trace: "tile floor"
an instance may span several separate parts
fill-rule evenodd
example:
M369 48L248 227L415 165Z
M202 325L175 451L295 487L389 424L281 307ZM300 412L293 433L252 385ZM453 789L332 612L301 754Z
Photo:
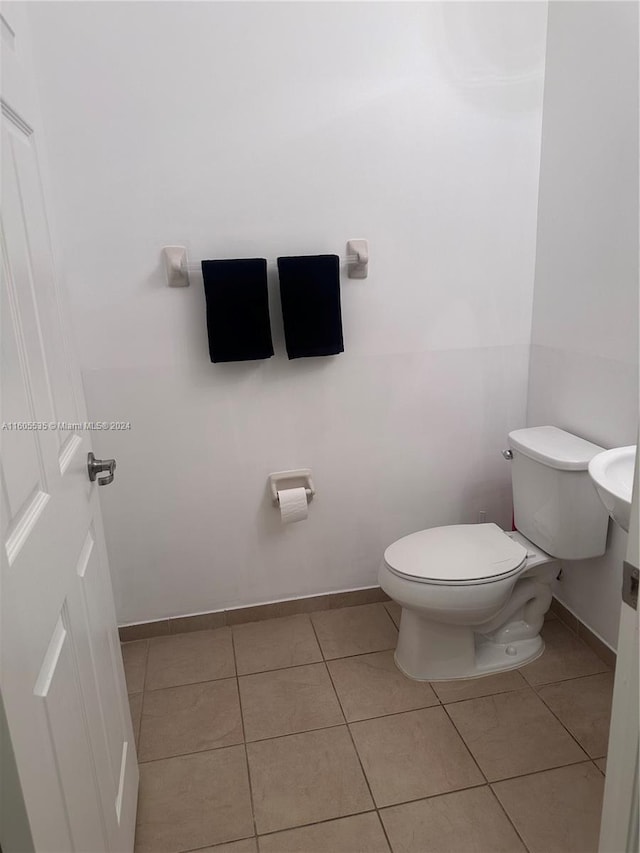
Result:
M427 684L409 681L393 664L399 610L393 603L363 605L131 642L122 645L140 766L140 787L136 853L412 853L588 853L597 849L613 673L580 639L553 617L542 630L547 646L543 657L520 670L471 681Z

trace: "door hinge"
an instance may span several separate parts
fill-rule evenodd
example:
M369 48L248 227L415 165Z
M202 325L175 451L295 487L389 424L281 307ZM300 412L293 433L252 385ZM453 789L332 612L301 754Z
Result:
M638 597L640 577L640 570L627 561L623 562L623 583L622 596L623 602L630 606L637 611L638 608Z

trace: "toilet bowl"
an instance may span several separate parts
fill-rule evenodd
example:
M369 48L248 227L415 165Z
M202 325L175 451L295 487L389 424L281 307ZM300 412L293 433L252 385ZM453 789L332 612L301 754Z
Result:
M551 601L550 585L559 568L556 560L535 546L519 533L504 533L495 523L432 528L412 534L394 543L386 550L379 574L381 588L402 607L400 634L395 656L396 664L403 673L416 680L442 680L473 677L519 667L541 655L544 645L539 633Z
M495 524L458 524L417 531L395 542L387 548L378 574L381 588L403 608L395 657L396 665L408 676L417 680L446 680L470 678L520 667L538 657L545 647L539 632L552 599L551 584L560 571L559 559L584 560L605 553L608 518L587 473L589 460L603 448L551 425L513 431L509 435L510 449L502 454L512 462L512 481L516 532L505 532Z

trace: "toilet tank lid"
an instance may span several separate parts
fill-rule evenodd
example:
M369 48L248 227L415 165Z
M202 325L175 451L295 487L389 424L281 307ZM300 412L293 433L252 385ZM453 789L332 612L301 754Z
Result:
M605 449L601 447L554 426L541 426L521 429L510 432L508 437L511 449L519 452L550 467L562 470L587 470L590 460Z

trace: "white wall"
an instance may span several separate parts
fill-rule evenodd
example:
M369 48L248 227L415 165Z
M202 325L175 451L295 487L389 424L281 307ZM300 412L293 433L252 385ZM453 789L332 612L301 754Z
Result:
M91 418L131 420L131 433L95 434L96 455L118 458L116 482L101 493L120 622L126 623L376 584L381 552L395 538L425 526L487 518L508 526L511 515L509 469L500 456L508 430L524 425L533 280L546 14L546 4L170 3L30 3L57 213ZM287 361L275 280L270 282L276 357L268 362L213 366L208 360L201 281L186 290L168 290L159 262L165 244L187 244L192 259L343 251L350 237L369 238L372 264L368 281L342 281L345 353L335 358ZM265 491L269 471L311 465L318 492L306 521L283 529Z
M608 448L636 443L638 424L638 4L621 2L549 4L536 270L528 410L529 425L553 423ZM602 558L565 565L563 580L556 585L555 595L614 648L616 642L626 535L611 521L607 554Z

